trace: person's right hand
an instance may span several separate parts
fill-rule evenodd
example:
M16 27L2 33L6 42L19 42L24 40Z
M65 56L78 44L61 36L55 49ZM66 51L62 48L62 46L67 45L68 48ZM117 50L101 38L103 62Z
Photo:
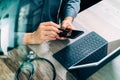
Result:
M30 38L28 42L27 40L28 43L26 44L40 44L47 40L57 40L55 39L59 38L58 32L59 34L60 32L60 30L58 30L59 27L60 26L52 22L44 22L42 23L41 23L36 31L34 31L31 35L30 33L31 37L31 40Z

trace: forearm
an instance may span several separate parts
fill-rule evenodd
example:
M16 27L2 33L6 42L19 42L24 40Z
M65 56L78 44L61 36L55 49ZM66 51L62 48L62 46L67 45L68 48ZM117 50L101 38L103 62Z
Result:
M30 44L34 44L33 33L27 33L17 32L16 35L17 44L19 45L23 45L24 44L25 45Z
M35 32L31 33L25 33L23 40L23 44L27 45L28 44L40 44L44 41L40 38L38 38Z

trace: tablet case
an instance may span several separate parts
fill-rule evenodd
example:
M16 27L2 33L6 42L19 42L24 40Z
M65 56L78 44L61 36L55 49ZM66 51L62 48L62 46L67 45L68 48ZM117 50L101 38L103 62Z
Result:
M91 67L82 68L71 70L68 71L70 72L75 76L77 80L85 80L89 77L94 73L100 69L109 62L115 58L120 55L120 47L116 49L116 52L112 51L115 53L112 53L114 54L110 53L111 54L113 54L109 57L107 59L97 66Z
M107 55L107 51L108 43L106 40L96 33L95 32L91 32L89 33L83 37L69 45L64 48L53 55L53 57L61 63L61 65L62 65L68 70L79 80L82 79L80 80L84 80L86 79L96 71L98 71L96 70L100 68L98 66L96 69L92 68L80 69L73 70L69 70L69 69L71 66L75 66L77 65L91 63L96 62L100 60Z

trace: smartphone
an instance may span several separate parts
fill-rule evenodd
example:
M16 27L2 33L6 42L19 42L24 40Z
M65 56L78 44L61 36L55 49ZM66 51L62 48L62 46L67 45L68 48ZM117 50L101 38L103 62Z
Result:
M72 32L67 36L67 38L74 39L78 37L84 33L84 31L74 30L70 31Z
M85 31L73 30L65 29L67 30L60 28L58 29L62 31L59 33L60 38L61 37L64 37L72 39L74 39L83 34L84 32Z

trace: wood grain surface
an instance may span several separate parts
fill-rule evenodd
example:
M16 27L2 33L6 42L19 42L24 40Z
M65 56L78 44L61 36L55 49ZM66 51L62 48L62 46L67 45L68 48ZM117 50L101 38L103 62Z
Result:
M108 25L113 26L119 29L120 29L120 4L120 0L103 0L103 1L88 9L78 14L77 18L76 16L75 22L80 24L84 27L85 26L89 26L89 29L91 29L91 26L97 25L108 26ZM59 63L52 57L53 54L66 46L70 41L70 43L76 40L58 41L58 40L56 41L52 41L48 43L43 43L42 46L44 47L41 47L41 45L28 45L31 49L35 51L36 55L36 56L43 57L51 61L55 66L57 73L57 75L56 80L75 80L75 78ZM0 59L0 80L14 80L15 74L19 67L21 63L25 60L28 53L27 50L26 46L23 45L9 52L8 58L6 59ZM106 65L101 69L90 77L89 76L88 80L120 80L120 68L119 60L120 62L120 57L118 57ZM35 67L35 73L33 76L33 80L52 80L53 74L51 66L47 63L43 61L34 61L33 63ZM22 80L26 80L26 76L22 74L21 73ZM95 23L90 20L89 19L89 18L94 19ZM45 48L46 48L46 46L49 46L45 51L42 50ZM111 39L109 38L108 38L106 39ZM83 17L80 16L82 15Z

